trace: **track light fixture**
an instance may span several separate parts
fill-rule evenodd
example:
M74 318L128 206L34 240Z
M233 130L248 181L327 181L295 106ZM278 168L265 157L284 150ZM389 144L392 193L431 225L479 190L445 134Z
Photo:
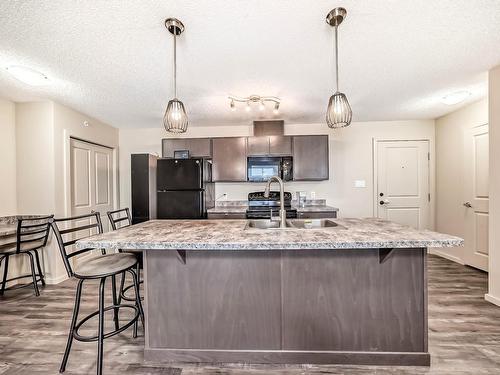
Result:
M269 102L274 103L274 107L273 112L275 114L279 113L279 108L281 100L280 98L272 96L265 96L253 95L246 97L239 97L230 95L229 97L231 110L236 110L236 102L246 103L245 111L251 111L252 107L252 104L257 104L258 102L258 107L260 111L264 111L266 108L266 103Z

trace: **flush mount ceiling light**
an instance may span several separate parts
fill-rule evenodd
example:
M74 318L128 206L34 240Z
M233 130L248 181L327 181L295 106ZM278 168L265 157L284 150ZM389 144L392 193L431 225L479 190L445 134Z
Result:
M329 12L326 18L326 22L331 26L334 27L335 43L335 64L336 72L335 76L336 88L336 92L330 97L326 115L326 119L327 123L330 128L341 128L350 125L352 118L352 111L347 98L345 94L339 91L339 80L338 57L338 26L342 23L346 16L347 11L343 8L335 8Z
M279 108L281 100L280 98L272 96L265 96L253 95L246 97L239 97L230 95L228 98L230 101L230 107L232 111L236 111L236 102L246 103L245 111L249 111L252 109L251 104L257 104L260 111L266 110L266 103L270 102L274 104L273 113L279 113Z
M444 104L449 105L454 105L464 101L466 99L472 94L468 91L462 90L464 91L458 91L445 96L441 98L441 102Z
M177 19L173 18L165 19L165 26L173 36L173 46L174 51L173 56L173 84L174 98L169 101L163 119L163 125L168 132L178 133L182 133L186 132L188 125L188 118L183 103L177 99L176 74L176 42L177 36L181 34L184 30L184 25Z
M49 83L49 79L44 74L30 68L25 67L21 66L10 66L6 68L9 73L18 80L22 82L30 85L37 86L43 85Z

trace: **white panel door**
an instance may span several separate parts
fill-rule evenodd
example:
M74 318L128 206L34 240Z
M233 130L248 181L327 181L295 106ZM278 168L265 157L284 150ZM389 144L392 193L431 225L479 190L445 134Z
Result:
M97 211L101 213L102 222L105 231L109 230L106 212L113 209L113 180L112 176L113 160L113 154L112 149L78 140L71 138L71 168L71 211L72 216L87 214L93 211Z
M465 164L464 193L465 227L465 244L464 259L465 263L488 272L488 230L489 208L489 174L488 170L489 166L489 148L488 125L483 125L466 130L464 134L464 160Z
M378 217L420 229L425 229L429 228L430 216L429 173L429 141L378 141L376 145L376 169L377 173L376 180L376 213Z

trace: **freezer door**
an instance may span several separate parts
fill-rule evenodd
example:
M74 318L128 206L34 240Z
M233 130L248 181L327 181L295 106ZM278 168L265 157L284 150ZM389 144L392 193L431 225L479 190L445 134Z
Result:
M190 159L159 159L157 163L157 185L158 191L173 190L198 190L203 188L203 159L195 158Z
M201 219L206 218L206 215L204 203L204 190L198 191L176 191L158 192L157 201L157 213L158 219Z

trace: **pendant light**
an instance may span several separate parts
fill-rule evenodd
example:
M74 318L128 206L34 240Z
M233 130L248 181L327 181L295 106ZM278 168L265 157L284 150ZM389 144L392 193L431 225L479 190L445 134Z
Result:
M336 92L330 97L326 115L326 119L327 123L330 128L341 128L350 125L352 118L352 111L347 98L345 94L339 91L338 54L338 27L345 18L347 13L346 9L340 7L334 9L329 12L326 18L326 22L331 26L334 27L335 33L335 48L336 88Z
M165 20L165 26L173 36L174 53L173 54L173 80L174 98L168 102L167 108L163 120L163 124L166 130L166 131L174 133L182 133L186 132L188 125L188 118L183 104L177 97L176 75L177 71L176 66L176 39L184 30L184 25L178 19L170 18Z

